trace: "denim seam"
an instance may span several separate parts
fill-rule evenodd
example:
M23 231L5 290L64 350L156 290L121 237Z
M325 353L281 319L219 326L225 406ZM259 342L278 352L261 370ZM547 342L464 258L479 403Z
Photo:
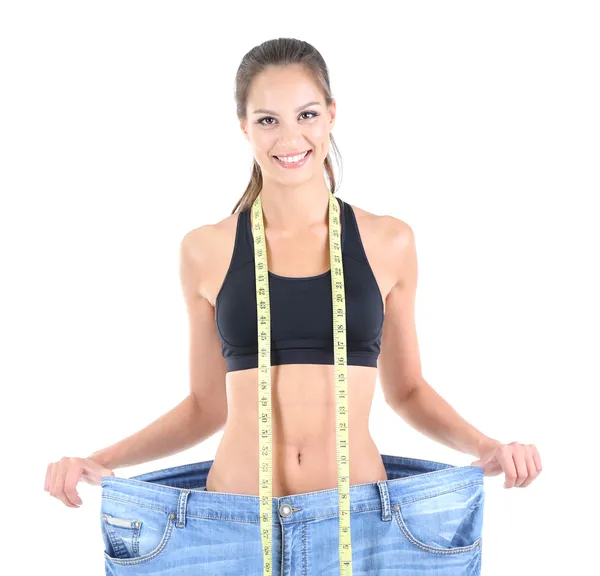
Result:
M105 523L105 531L108 537L112 547L115 554L119 554L124 548L124 544L120 541L116 540L116 535Z
M155 494L162 494L164 489L175 492L182 492L183 488L174 487L163 484L160 484L160 490L146 486L148 484L148 480L139 480L134 477L127 479L120 479L129 483L134 482L136 490L146 490ZM188 490L192 493L204 493L202 494L211 493L220 494L221 496L228 495L235 496L237 499L241 497L258 501L261 499L258 495L254 495L231 493L225 493L206 491L203 487L202 489L186 488ZM337 489L329 489L318 492L324 492L336 490ZM103 485L104 490L111 490L110 486L106 487ZM175 471L179 467L175 467L171 470ZM156 482L156 478L149 481L152 482ZM188 466L192 468L193 464ZM104 497L110 497L108 496L103 496Z
M283 525L281 528L281 562L280 564L281 574L284 574L285 554L285 528Z
M236 522L257 524L260 520L252 520L220 516L200 515L188 513L187 518L205 519L214 520L224 520ZM339 514L333 513L308 518L304 518L301 520L291 520L284 522L287 524L302 522L325 518L329 518L337 516ZM355 514L377 510L381 510L381 507L373 507L371 508L363 508L356 510L351 510L351 514ZM279 522L274 520L273 524L278 524Z
M124 478L111 478L108 484L103 482L102 488L107 491L113 490L113 486L123 483L129 486L133 483L136 490L144 490L156 494L162 494L167 491L178 492L188 489L194 492L204 492L204 489L182 488L170 486L165 484L160 484L161 479L165 477L161 475L161 478L152 478L144 480L140 480L138 477ZM154 482L159 482L158 486L155 484L151 484ZM171 470L175 472L177 467L176 467ZM193 463L190 468L194 466Z
M103 495L102 498L115 501L124 503L131 504L156 511L162 512L168 514L169 514L169 510L161 507L153 506L133 500L125 499L107 495Z
M308 576L307 565L307 525L305 521L302 526L303 540L303 549L302 566L303 572L302 576Z
M135 565L144 563L154 558L161 553L170 540L174 529L174 523L175 519L170 515L168 519L168 525L161 541L155 550L145 556L137 558L127 559L123 559L113 558L104 552L104 556L109 562L121 565Z
M337 513L333 513L331 514L326 514L312 517L308 518L304 518L301 520L291 520L285 523L289 524L301 522L305 522L313 520L332 518L340 515ZM381 507L374 507L372 508L366 508L358 510L351 510L351 514L356 514L378 510L381 510Z
M392 503L405 504L435 497L458 490L470 487L476 485L483 485L483 482L477 481L461 486L458 488L447 489L425 497L415 498L399 501L394 500ZM119 502L132 504L153 510L159 511L168 514L169 510L161 507L153 506L136 501L104 494L102 498ZM245 519L220 516L216 516L200 515L188 513L187 516L193 518L205 519L226 520L247 523L258 523L260 520L249 520ZM371 508L366 508L358 510L352 510L351 513L355 513L366 512L374 510L381 510L381 507L375 507ZM329 514L307 518L302 521L335 516L337 514ZM328 489L318 492L329 492L334 490ZM247 495L250 498L256 498L256 496ZM181 491L181 489L173 488L173 490Z
M139 523L138 527L135 530L132 541L133 551L136 556L140 556L139 547L139 539L141 530L143 525L143 521L138 521Z
M428 479L429 477L440 474L446 473L454 468L451 467L449 468L445 468L440 470L436 470L427 472L419 472L417 473L419 477L423 477ZM388 479L388 481L395 482L401 482L410 480L414 478L415 474L411 474L400 478ZM478 466L467 466L466 468L478 468L482 471L482 468ZM466 467L454 467L455 471L460 468L464 468ZM480 478L479 482L483 481Z
M456 487L445 489L426 496L412 498L407 500L397 501L393 503L400 504L406 504L425 500L449 493L455 492L473 486L479 485L483 485L483 482L478 481Z
M190 493L190 489L184 489L180 494L178 504L177 521L176 525L179 529L185 527L187 507L187 500Z
M108 536L114 551L120 550L124 549L124 545L123 540L116 531L112 528L114 525L110 523L110 519L104 518L105 523L105 531ZM143 522L141 521L136 521L138 525L134 525L128 530L131 530L131 536L132 550L134 555L139 555L139 538L141 529Z
M396 522L402 533L406 538L411 543L424 551L438 555L445 555L462 554L471 552L481 545L481 537L476 542L469 546L453 548L453 549L440 549L426 545L415 538L408 530L401 516L399 507L398 506L394 508L394 515L396 519Z

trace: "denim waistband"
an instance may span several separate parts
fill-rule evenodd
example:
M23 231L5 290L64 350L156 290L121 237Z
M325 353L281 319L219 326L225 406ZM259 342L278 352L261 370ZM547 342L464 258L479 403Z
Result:
M172 467L126 478L107 476L101 477L102 497L165 511L177 515L177 525L184 525L186 516L190 516L234 521L260 523L260 496L252 495L206 491L206 479L214 460L200 462ZM380 454L389 480L350 485L350 509L351 513L381 508L384 521L391 516L390 501L399 505L407 502L428 498L474 484L484 484L483 468L471 465L457 466L428 460ZM338 487L329 489L272 498L274 523L291 523L337 516L339 511Z

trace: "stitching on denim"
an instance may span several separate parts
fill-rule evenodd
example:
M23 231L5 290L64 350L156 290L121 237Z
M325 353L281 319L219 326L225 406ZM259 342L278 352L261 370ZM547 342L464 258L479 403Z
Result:
M222 520L254 524L259 523L259 520L252 520L234 517L206 515L187 513L185 517L190 518L217 520ZM134 501L105 495L104 498L124 503L130 503L153 510L163 512L168 514L169 510L163 508L152 506ZM381 506L377 506L375 507L363 508L351 510L352 515L364 512L369 512L375 510L382 510ZM295 522L301 522L323 518L324 519L337 516L336 512L331 514L326 514L303 519ZM292 520L285 523L292 523L296 521Z
M187 489L182 491L179 498L178 505L177 521L176 526L179 528L185 527L186 517L186 512L187 500L190 493L190 490Z
M445 468L445 469L426 472L418 472L404 477L398 478L388 479L389 482L393 482L398 483L414 480L417 475L420 478L428 477L446 473L447 473L454 468ZM455 467L456 470L463 467ZM445 480L446 483L450 480Z
M386 481L377 482L378 487L382 504L382 512L381 521L387 521L391 520L390 501L389 493Z
M161 476L163 476L167 473L176 472L180 472L188 470L193 470L197 468L199 464L204 464L201 462L194 462L196 463L183 464L159 470ZM146 478L155 476L157 474L156 470L138 475L135 475L125 480L136 480L142 482L144 482L143 478L146 477ZM106 481L110 482L116 479L119 480L123 480L123 478L117 477L103 477ZM204 468L208 469L211 467L207 466Z
M109 540L115 554L119 555L122 551L127 550L123 540L110 522L110 515L106 514L102 514L103 526L105 532ZM132 535L132 551L134 555L139 554L139 539L142 522L137 520L138 526L132 523L131 527Z
M128 479L120 479L126 481L127 483L134 482L136 483L135 488L136 490L143 489L156 494L160 494L167 489L174 492L181 492L182 488L173 487L168 485L160 484L160 489L144 486L144 484L149 484L149 482L142 480L135 480L133 477ZM256 500L258 503L260 500L260 496L256 495L252 495L232 493L212 492L211 491L207 492L204 488L202 489L186 488L193 493L203 493L201 494L209 493L218 494L222 497L231 496L235 496L236 499L242 497L246 499ZM110 491L111 487L107 485L106 490ZM328 491L333 491L337 489L329 489ZM152 480L153 482L157 480ZM102 497L109 497L105 496Z
M404 504L416 502L426 500L442 495L455 492L472 486L481 485L483 486L483 482L476 481L471 483L452 488L445 489L434 493L416 497L406 500L398 501L394 503L400 504Z
M117 485L124 483L127 485L134 483L136 490L145 490L157 494L161 494L166 491L180 492L184 489L171 486L164 484L157 485L153 483L161 480L162 476L157 480L156 478L148 480L140 480L135 477L129 478L117 478L111 477L110 484ZM102 486L106 491L110 491L114 488L109 484L103 483ZM205 492L204 489L185 488L193 492ZM240 495L238 496L246 496L252 498L250 495ZM254 498L259 499L256 495Z
M156 557L165 547L170 540L173 532L175 520L169 516L167 528L160 543L155 550L144 556L130 559L121 559L113 558L104 552L105 559L112 563L122 565L135 565L144 563Z
M397 524L403 534L409 542L421 549L432 554L443 555L461 554L471 552L481 545L481 537L476 542L469 546L453 548L451 549L439 549L422 543L413 536L408 530L400 513L400 507L393 508L393 509Z
M122 543L118 542L115 538L116 534L105 524L105 531L108 537L112 547L115 554L122 548Z
M307 524L305 521L302 526L303 536L303 576L308 576L307 559Z
M102 498L119 502L131 504L145 508L166 513L168 514L169 510L161 507L153 506L136 501L107 495L103 495Z
M138 521L140 525L136 526L132 541L133 543L133 549L135 556L139 556L140 552L139 551L139 546L140 534L143 523L143 521Z
M281 524L281 563L280 561L281 574L284 574L284 569L285 547L285 526Z
M224 520L236 522L256 524L259 523L259 520L252 520L222 516L200 515L188 513L187 518L205 519L214 520ZM336 512L331 514L326 514L298 520L294 520L286 519L285 524L289 524L319 519L325 519L337 516ZM355 514L377 510L381 510L380 506L376 507L366 508L351 510L351 514ZM278 524L278 522L274 520L273 524Z
M289 524L301 522L307 522L311 520L324 519L332 518L340 515L337 513L333 513L331 514L327 514L305 518L301 520L292 520L286 519L286 524ZM358 514L366 512L370 512L376 510L381 510L380 506L377 507L360 509L358 510L351 510L351 514Z
M386 458L393 461L400 462L409 462L424 463L430 465L432 461L412 457L391 455L389 454L385 454ZM436 462L436 464L441 464L446 467L441 470L436 470L431 472L435 472L444 471L453 468L468 468L473 466L454 466L448 463L444 462Z

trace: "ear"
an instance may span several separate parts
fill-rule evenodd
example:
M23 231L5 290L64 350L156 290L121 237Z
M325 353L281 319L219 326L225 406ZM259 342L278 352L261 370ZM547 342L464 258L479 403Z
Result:
M247 128L247 120L241 120L240 123L240 128L242 131L245 137L248 141L250 140L248 135Z
M332 102L328 108L328 112L330 117L330 131L333 130L335 123L337 111L336 113L336 100L332 98Z

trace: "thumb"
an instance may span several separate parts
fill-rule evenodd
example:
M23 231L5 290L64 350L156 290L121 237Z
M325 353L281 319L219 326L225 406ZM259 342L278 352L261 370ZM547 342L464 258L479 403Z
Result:
M94 484L99 484L102 477L107 476L115 476L114 471L88 458L88 459L83 460L81 466L82 466L84 479L88 482Z
M492 458L492 455L488 455L487 457L483 456L485 457L476 460L470 464L474 466L479 466L483 468Z
M477 466L481 467L485 471L487 463L489 462L489 458L487 459L479 459L471 463L472 466Z

